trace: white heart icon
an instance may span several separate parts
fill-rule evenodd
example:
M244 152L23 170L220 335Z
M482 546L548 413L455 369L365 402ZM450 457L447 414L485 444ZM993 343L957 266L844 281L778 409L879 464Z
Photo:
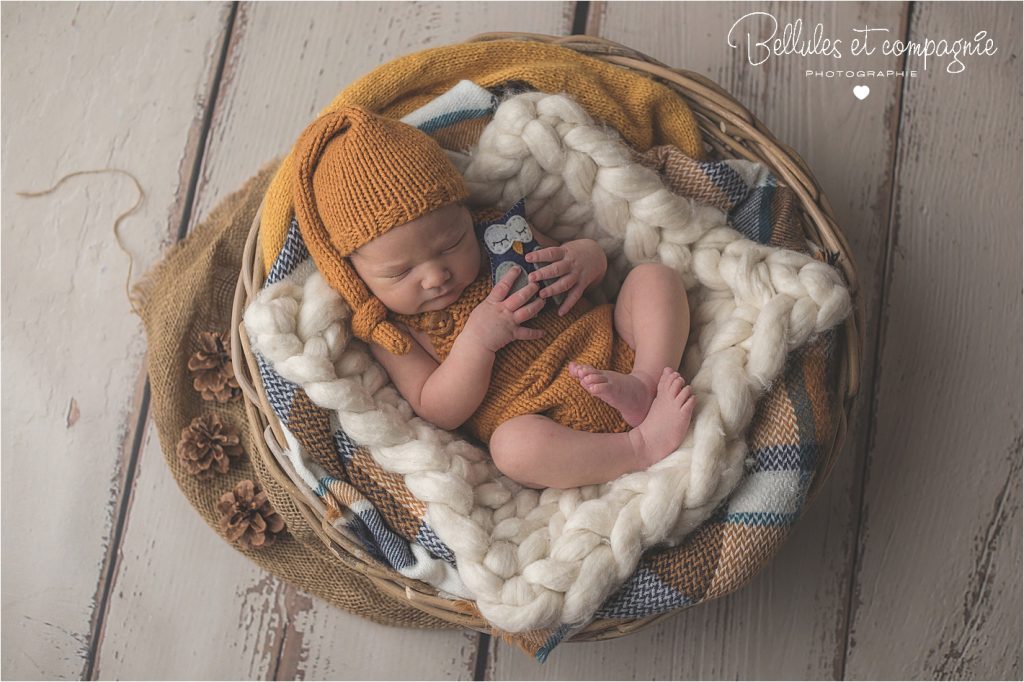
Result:
M866 85L858 85L853 88L853 93L859 100L863 100L867 98L870 93L870 88Z

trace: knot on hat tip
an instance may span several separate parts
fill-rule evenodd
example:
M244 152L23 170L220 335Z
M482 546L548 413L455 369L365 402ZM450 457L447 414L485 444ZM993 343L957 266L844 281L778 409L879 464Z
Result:
M388 310L376 296L371 296L354 309L351 321L352 330L354 335L364 340L374 342L395 354L403 355L411 351L411 343L407 335L401 331L392 323L387 320Z

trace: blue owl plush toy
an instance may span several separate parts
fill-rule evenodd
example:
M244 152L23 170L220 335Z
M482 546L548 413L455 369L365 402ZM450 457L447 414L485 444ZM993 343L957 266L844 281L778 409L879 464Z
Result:
M492 285L501 279L513 265L519 265L521 269L520 274L512 288L512 292L529 285L528 274L543 267L548 263L528 263L525 258L526 254L542 248L535 238L525 217L525 198L521 198L501 218L475 224L475 230L478 240L482 242L488 255L491 268ZM564 294L559 294L550 298L559 306L564 300Z

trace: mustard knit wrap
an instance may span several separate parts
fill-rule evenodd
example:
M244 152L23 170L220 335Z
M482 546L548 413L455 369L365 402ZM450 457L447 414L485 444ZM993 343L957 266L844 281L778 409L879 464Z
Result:
M567 371L570 360L624 373L632 371L634 352L613 330L613 304L593 305L583 297L564 318L558 315L556 306L548 306L527 325L547 331L542 339L513 341L496 354L489 388L482 403L463 427L486 445L497 426L512 418L527 414L543 415L566 427L596 433L620 433L629 429L618 411L588 393ZM444 361L474 308L484 300L493 286L488 272L483 274L465 290L457 301L444 310L410 315L394 315L395 320L427 333L440 360Z
M581 54L571 49L532 41L502 40L459 44L434 48L402 57L381 66L348 86L321 112L321 116L347 105L357 105L393 118L400 118L442 94L462 80L468 79L485 88L516 81L543 92L565 92L583 105L591 115L615 128L629 145L642 152L656 145L668 144L676 146L690 157L699 159L703 156L699 133L693 113L671 89L627 70ZM291 183L295 172L293 154L289 154L279 168L265 196L260 229L264 265L268 270L282 247L294 212Z

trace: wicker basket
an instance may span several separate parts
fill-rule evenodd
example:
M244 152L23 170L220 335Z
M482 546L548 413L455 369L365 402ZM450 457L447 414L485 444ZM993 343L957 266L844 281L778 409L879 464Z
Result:
M859 390L863 336L864 306L849 244L839 230L830 204L799 154L780 142L747 110L718 85L697 73L671 68L635 50L601 38L585 36L558 37L521 33L488 33L471 38L468 42L516 39L556 44L651 77L674 90L694 112L710 160L740 158L764 164L799 197L798 215L806 239L839 256L836 266L844 274L853 302L853 314L844 321L837 395L842 397L842 411L836 415L837 428L833 442L818 467L806 500L810 503L835 464L845 438L850 411ZM259 454L275 481L288 492L313 531L343 565L366 577L383 593L451 624L488 633L492 628L482 618L469 616L458 603L438 596L436 588L383 567L352 540L339 533L323 519L324 508L314 494L299 483L287 461L275 455L263 440L264 433L283 449L285 441L281 426L269 405L242 321L243 310L261 289L265 276L259 243L260 212L256 213L246 245L232 311L232 360L243 392L248 421L259 447ZM597 619L571 638L572 642L616 638L665 618L672 612L622 622Z

